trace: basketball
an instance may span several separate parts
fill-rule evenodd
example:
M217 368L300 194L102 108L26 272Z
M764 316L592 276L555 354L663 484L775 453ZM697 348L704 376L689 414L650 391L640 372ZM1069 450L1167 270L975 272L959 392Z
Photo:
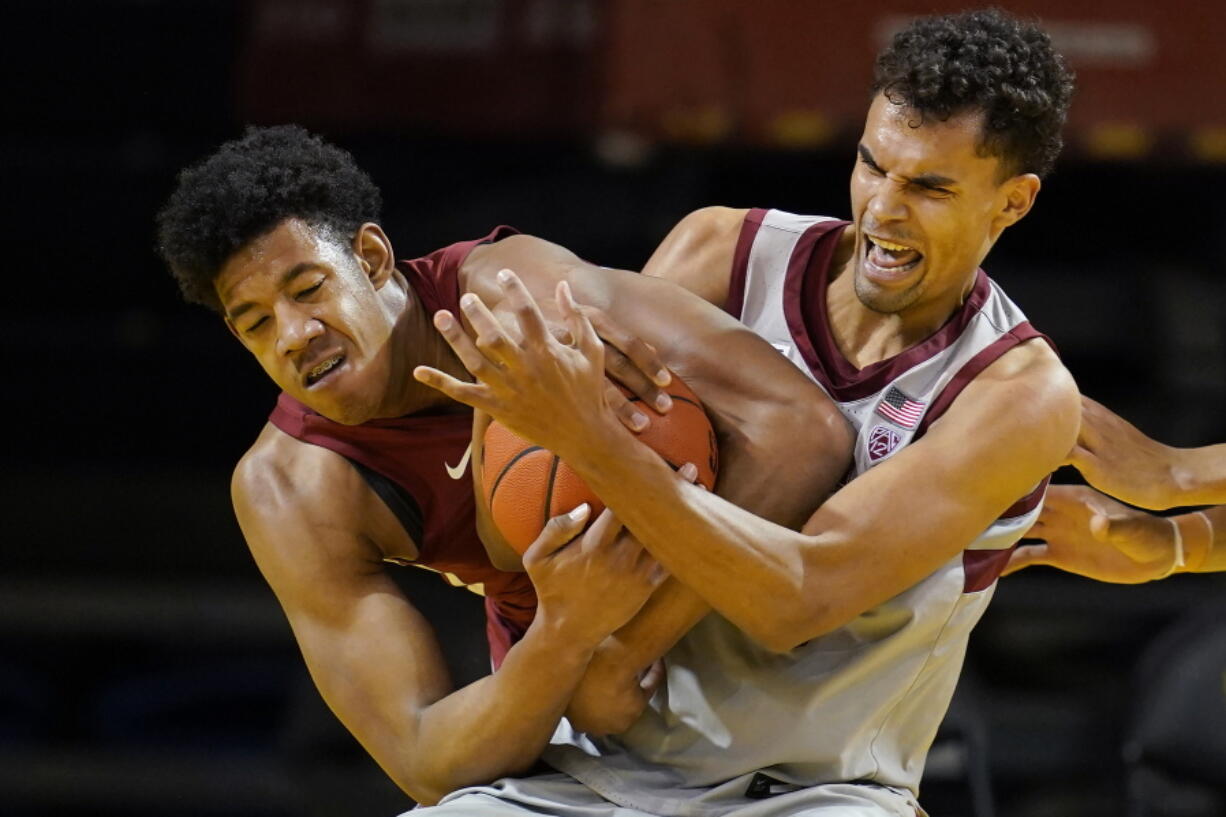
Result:
M494 420L486 429L481 467L484 495L492 520L507 543L521 554L532 544L550 518L569 511L586 501L591 507L590 520L594 520L605 506L572 469L551 452L520 437ZM698 468L697 482L712 490L718 470L718 450L712 426L698 398L677 375L673 374L672 381L666 390L674 404L667 414L660 414L623 388L623 393L651 418L649 426L635 436L656 452L675 470L690 461Z

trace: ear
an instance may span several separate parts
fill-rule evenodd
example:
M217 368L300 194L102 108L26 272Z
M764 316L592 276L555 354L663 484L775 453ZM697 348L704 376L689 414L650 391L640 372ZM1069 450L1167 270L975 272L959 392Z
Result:
M390 278L395 268L395 259L390 241L380 226L372 222L367 222L360 226L353 240L353 250L361 267L376 289L380 289Z
M1020 221L1031 209L1041 187L1041 180L1036 174L1027 173L1011 177L1002 184L1001 192L1003 197L1001 206L993 223L993 238L1006 228Z

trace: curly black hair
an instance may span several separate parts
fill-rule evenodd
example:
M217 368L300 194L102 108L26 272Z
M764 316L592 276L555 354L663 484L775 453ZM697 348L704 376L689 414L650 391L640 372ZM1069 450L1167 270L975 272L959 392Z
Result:
M918 127L929 115L943 121L956 114L978 110L984 113L984 133L979 147L982 155L1001 157L1005 176L1033 172L1041 177L1049 173L1063 145L1061 133L1074 87L1074 76L1052 47L1049 36L1034 22L1020 20L1000 10L991 8L954 14L919 18L897 34L887 49L879 55L875 64L873 94L882 93L892 103L909 107L919 114Z
M339 238L351 238L363 223L380 219L381 193L349 153L294 125L269 127L249 127L242 138L225 143L213 155L180 173L177 186L158 216L158 251L169 267L185 300L223 311L212 282L234 252L289 218L298 218Z

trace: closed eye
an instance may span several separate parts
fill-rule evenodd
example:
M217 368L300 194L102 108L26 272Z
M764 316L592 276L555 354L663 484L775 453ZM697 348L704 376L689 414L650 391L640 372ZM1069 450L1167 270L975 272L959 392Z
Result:
M315 293L322 286L323 280L321 279L320 281L309 287L298 292L295 298L301 300Z
M263 316L244 330L244 334L252 334L267 322L268 318L267 316Z

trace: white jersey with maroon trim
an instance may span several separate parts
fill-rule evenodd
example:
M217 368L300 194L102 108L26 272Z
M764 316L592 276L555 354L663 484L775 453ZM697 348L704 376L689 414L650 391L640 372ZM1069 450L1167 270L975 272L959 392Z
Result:
M955 689L970 632L986 607L1011 548L1038 515L1046 479L946 564L916 585L834 631L778 656L760 647L718 615L711 614L666 655L667 679L641 719L622 736L596 740L572 732L564 721L545 759L616 803L661 815L722 814L743 805L751 787L790 790L842 782L863 783L877 803L884 792L895 795L899 814L912 814L926 755ZM839 352L826 324L825 299L829 268L844 221L754 209L746 218L738 244L727 308L803 369L831 396L858 433L850 480L883 462L924 433L970 380L1009 348L1040 335L982 270L964 306L933 336L895 357L857 371Z

